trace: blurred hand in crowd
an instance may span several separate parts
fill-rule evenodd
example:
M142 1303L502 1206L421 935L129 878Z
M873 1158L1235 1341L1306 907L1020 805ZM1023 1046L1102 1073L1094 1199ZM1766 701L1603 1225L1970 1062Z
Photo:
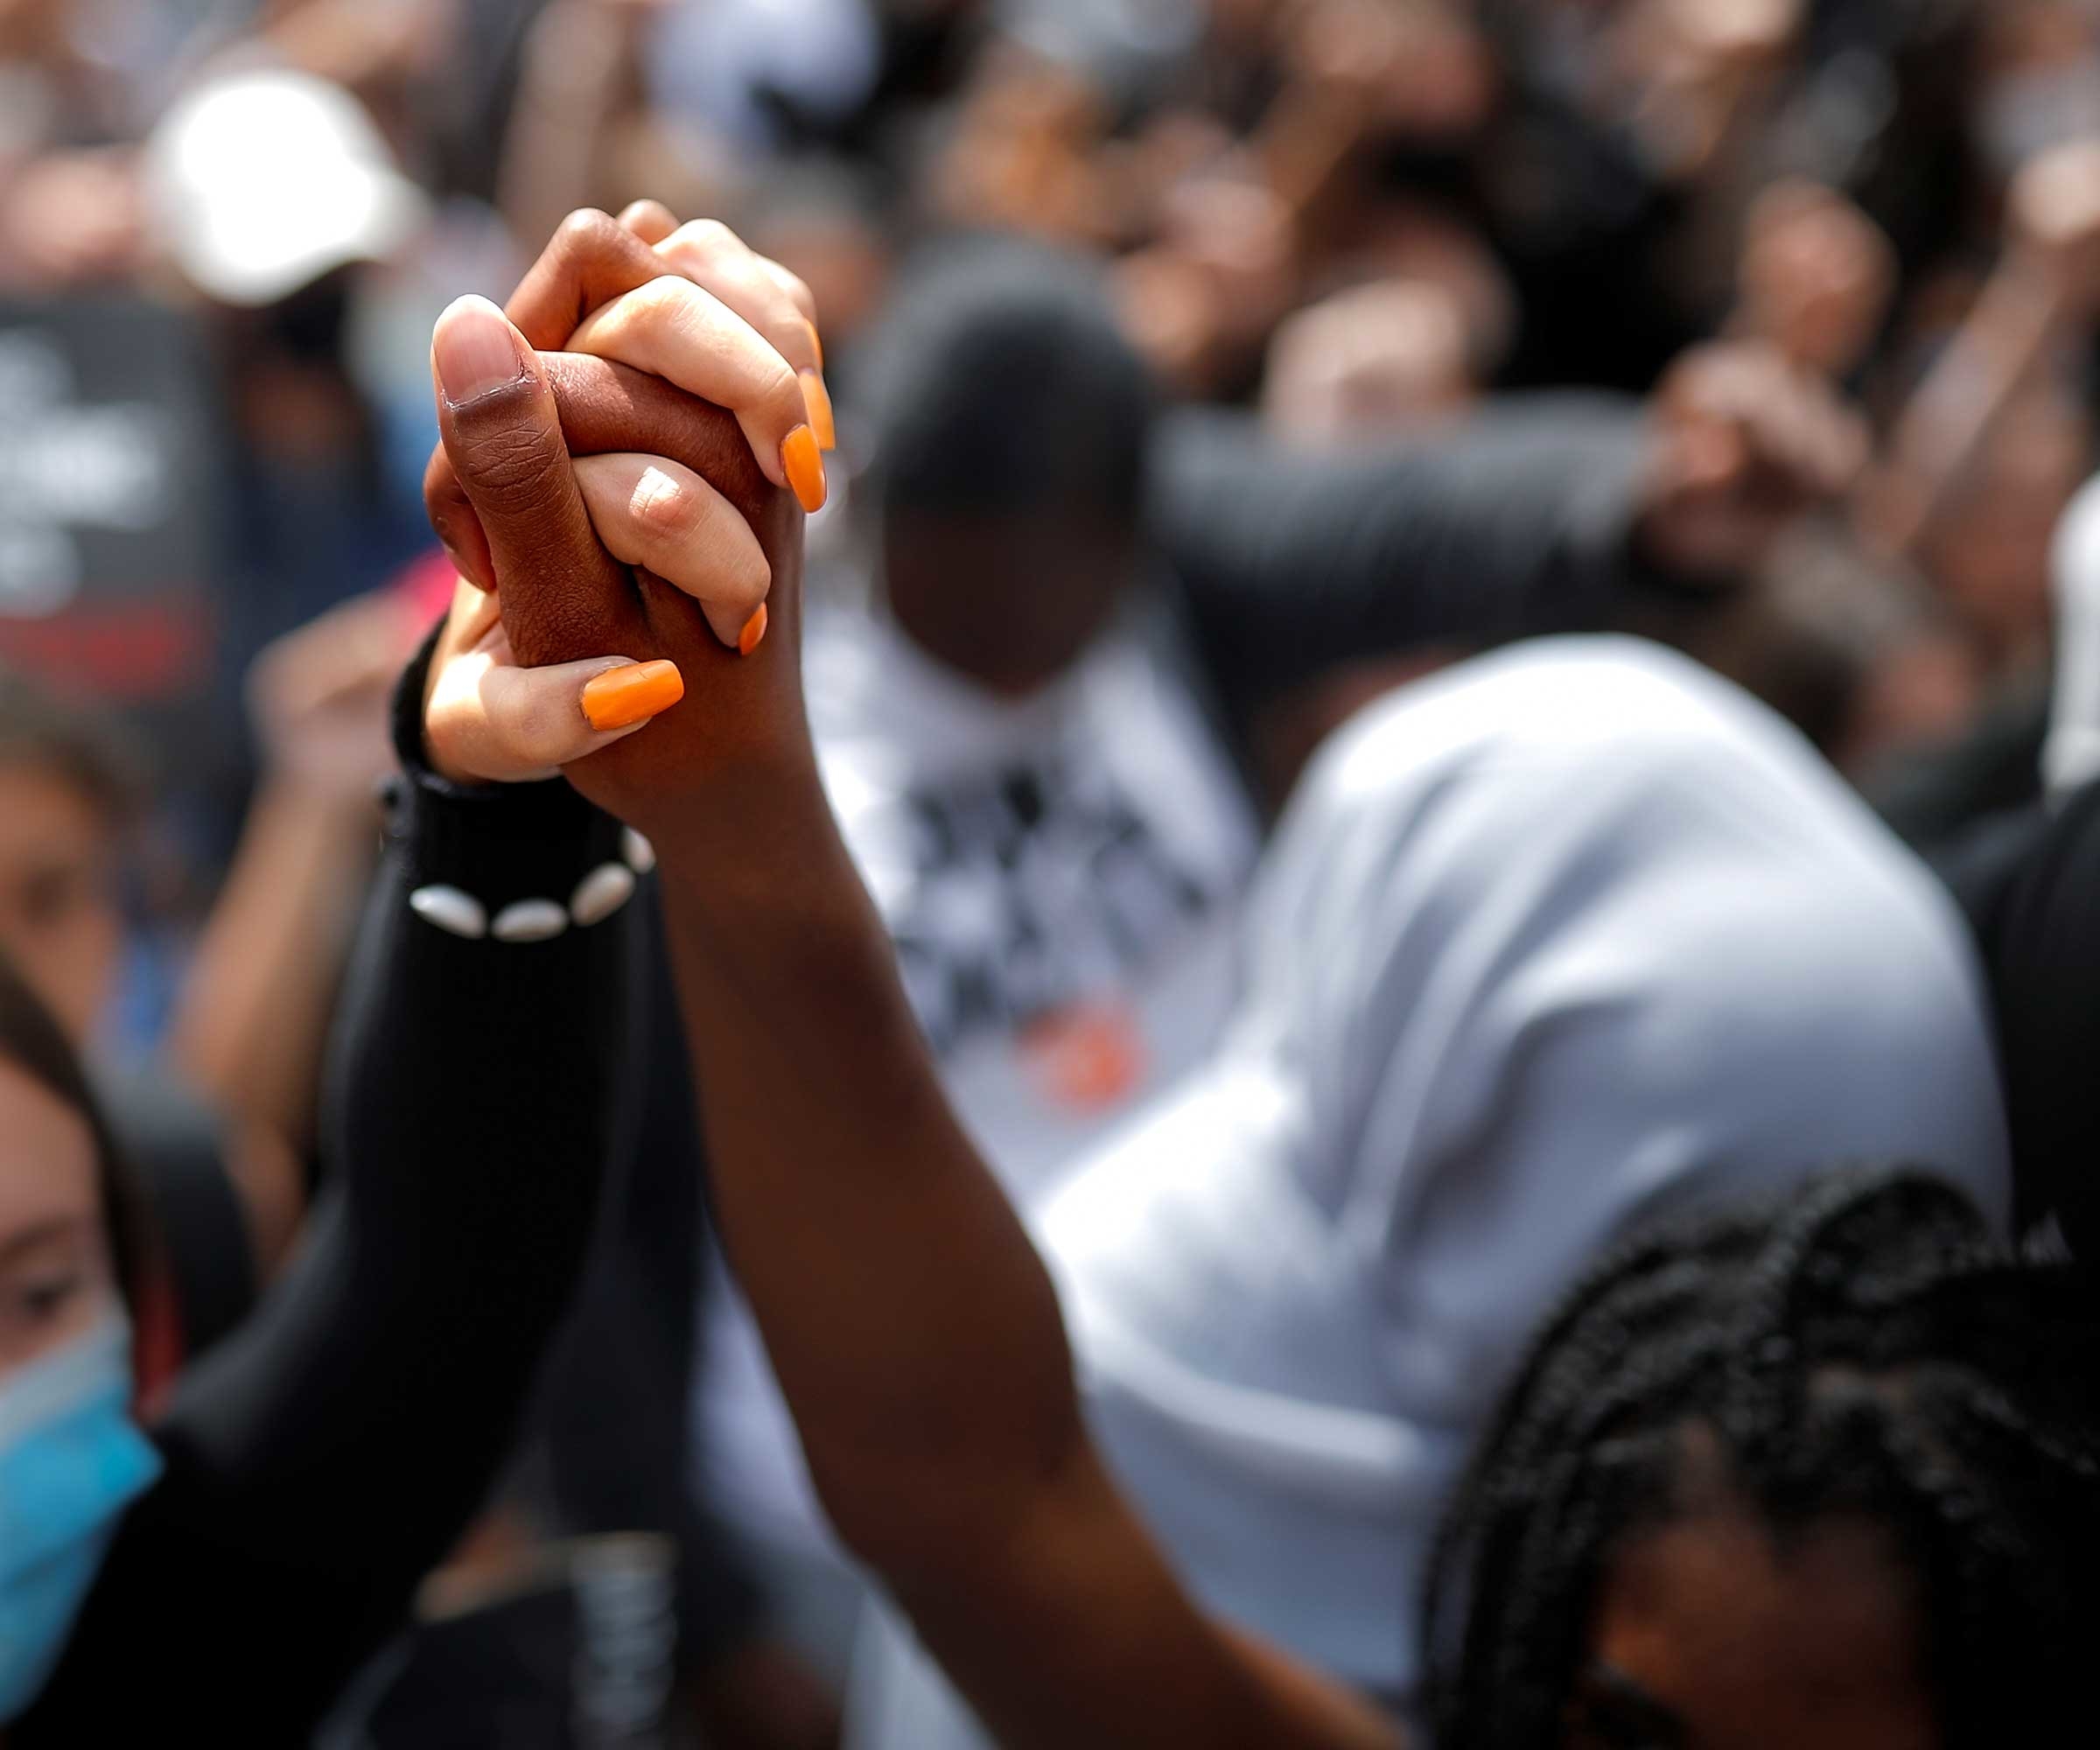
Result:
M1501 86L1497 62L1466 5L1449 0L1307 0L1291 20L1285 44L1291 73L1333 98L1356 106L1365 129L1388 137L1446 140L1466 135L1488 120Z
M1159 241L1124 258L1116 267L1118 301L1132 340L1163 379L1188 393L1210 393L1253 356L1293 298L1296 284L1296 240L1290 214L1274 192L1261 184L1219 174L1189 178L1171 190L1164 205Z
M354 91L384 112L389 98L403 88L439 71L460 24L458 0L265 0L260 36L284 60Z
M2077 0L1993 0L1974 8L1978 32L1976 65L1970 71L1970 131L1987 170L2005 178L2052 148L2100 131L2100 46L2093 10Z
M1897 286L1897 262L1894 247L1878 225L1845 196L1815 183L1788 179L1763 191L1749 210L1739 274L1738 330L1746 336L1769 342L1796 364L1839 381L1858 368L1880 328Z
M2066 314L2089 318L2100 309L2100 137L2070 142L2043 151L2020 168L2007 192L2006 241L2014 263L2035 274Z
M1648 556L1683 573L1740 577L1761 564L1774 540L1806 509L1841 499L1857 482L1869 456L1866 428L1818 375L1802 370L1773 346L1762 342L1731 342L1697 346L1671 367L1651 400L1652 444L1637 537Z
M2055 530L2073 496L2092 470L2094 435L2090 417L2076 396L2049 382L2020 391L1997 417L1940 504L1917 549L1918 562L1989 668L1995 673L2016 672L2039 662L2046 654L2052 621L2050 555Z
M133 153L122 148L57 150L32 160L0 180L0 285L37 293L120 279L141 267L145 256L145 232Z
M1617 68L1634 122L1656 168L1667 178L1686 179L1703 176L1797 45L1807 10L1802 0L1634 0L1622 9L1615 45Z
M1861 520L1880 547L1920 558L1944 590L1997 600L2024 599L2017 619L2026 621L2036 596L2031 581L2012 591L1995 584L1978 593L1959 580L1984 571L2032 577L2040 568L2030 562L2071 490L1999 494L1989 480L2004 458L2047 451L2012 431L2023 402L2031 410L2054 396L2060 360L2074 356L2082 326L2100 312L2100 139L2054 145L2021 165L2006 189L2004 250L1996 269L1977 290L1893 425L1886 463L1861 500ZM2017 530L2020 556L1992 560L1987 550L1996 536L1972 542L1947 527L1951 521L2006 531L2010 517L2041 516L2038 528ZM1990 634L1994 662L2012 648ZM2025 480L2035 472L2020 466L2009 479ZM1979 627L1996 622L1996 612L1971 623ZM1914 312L1928 306L1922 292L1913 300Z
M309 798L359 808L371 806L375 785L393 764L387 716L392 688L422 632L407 605L391 592L374 592L344 603L265 647L250 669L247 687L250 712L271 776L297 787Z
M1271 342L1262 396L1263 416L1271 430L1292 440L1316 444L1402 430L1463 412L1476 398L1465 315L1449 288L1424 280L1393 279L1349 289L1307 307L1283 321Z
M1096 160L1110 125L1105 102L1092 83L1074 69L1016 50L988 57L960 106L945 149L932 165L932 204L943 219L960 227L1007 229L1068 242L1107 243L1124 230L1120 216L1123 192L1100 176Z

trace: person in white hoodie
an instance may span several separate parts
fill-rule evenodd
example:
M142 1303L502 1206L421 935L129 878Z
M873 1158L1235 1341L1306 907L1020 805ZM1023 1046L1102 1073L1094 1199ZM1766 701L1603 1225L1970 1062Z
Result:
M1401 1712L1418 1682L1414 1604L1444 1502L1536 1320L1606 1248L1654 1218L1780 1191L1833 1164L1901 1158L1936 1166L2003 1225L2010 1192L1998 1094L1973 954L1950 900L1794 732L1737 690L1676 655L1626 640L1546 640L1462 666L1368 710L1316 761L1264 864L1243 936L1243 990L1217 1052L1079 1171L1041 1216L1036 1236L1060 1286L1092 1426L1115 1474L1200 1604ZM848 1719L854 1750L944 1750L984 1741L963 1706L892 1622L864 1644Z

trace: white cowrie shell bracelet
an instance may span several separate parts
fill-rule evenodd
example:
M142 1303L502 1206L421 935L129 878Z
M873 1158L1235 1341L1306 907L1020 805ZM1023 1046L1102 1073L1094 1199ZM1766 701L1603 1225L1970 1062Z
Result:
M409 894L409 905L417 915L442 930L471 940L479 940L487 933L487 917L484 906L456 886L435 885L419 888Z
M414 914L433 927L466 940L493 939L508 943L541 942L561 935L572 925L584 928L613 915L634 896L639 875L648 872L656 863L653 848L643 836L627 828L622 835L622 861L600 864L579 881L566 906L553 899L534 898L515 901L503 907L491 921L485 904L458 887L444 884L427 885L411 891L407 900Z
M595 869L577 886L569 903L569 914L580 928L594 924L612 914L631 898L636 886L636 875L624 864L606 863Z

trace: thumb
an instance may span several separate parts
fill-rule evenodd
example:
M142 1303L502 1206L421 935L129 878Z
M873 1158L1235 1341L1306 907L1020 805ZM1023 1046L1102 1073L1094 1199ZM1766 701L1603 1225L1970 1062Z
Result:
M466 781L515 782L543 778L635 732L682 696L682 679L675 664L666 662L635 662L613 655L533 668L519 668L479 649L456 656L436 677L425 710L425 744L435 767L445 776Z
M533 668L635 646L643 625L632 578L601 546L592 528L572 469L552 391L537 357L499 309L484 298L457 299L439 318L432 339L432 365L442 446L480 526L500 595L503 624L518 663Z

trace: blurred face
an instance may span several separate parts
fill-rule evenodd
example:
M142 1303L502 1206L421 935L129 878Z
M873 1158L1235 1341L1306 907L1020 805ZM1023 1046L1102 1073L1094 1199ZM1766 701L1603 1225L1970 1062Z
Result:
M116 899L116 842L105 816L60 774L37 765L0 763L0 945L78 1045L89 1036L114 983L121 940L121 921Z
M1915 1612L1880 1529L1858 1519L1833 1519L1811 1526L1782 1546L1740 1508L1726 1502L1634 1537L1614 1559L1603 1589L1588 1662L1567 1711L1566 1750L1935 1750L1940 1737L1918 1666L1921 1635Z
M0 1056L0 1381L89 1330L116 1306L116 1293L107 1242L93 1137L83 1116L7 1059Z
M905 633L941 662L997 694L1017 698L1049 683L1073 664L1107 623L1136 570L1137 543L1130 531L1088 525L1046 512L1026 516L939 516L892 514L885 537L885 584L892 613Z

